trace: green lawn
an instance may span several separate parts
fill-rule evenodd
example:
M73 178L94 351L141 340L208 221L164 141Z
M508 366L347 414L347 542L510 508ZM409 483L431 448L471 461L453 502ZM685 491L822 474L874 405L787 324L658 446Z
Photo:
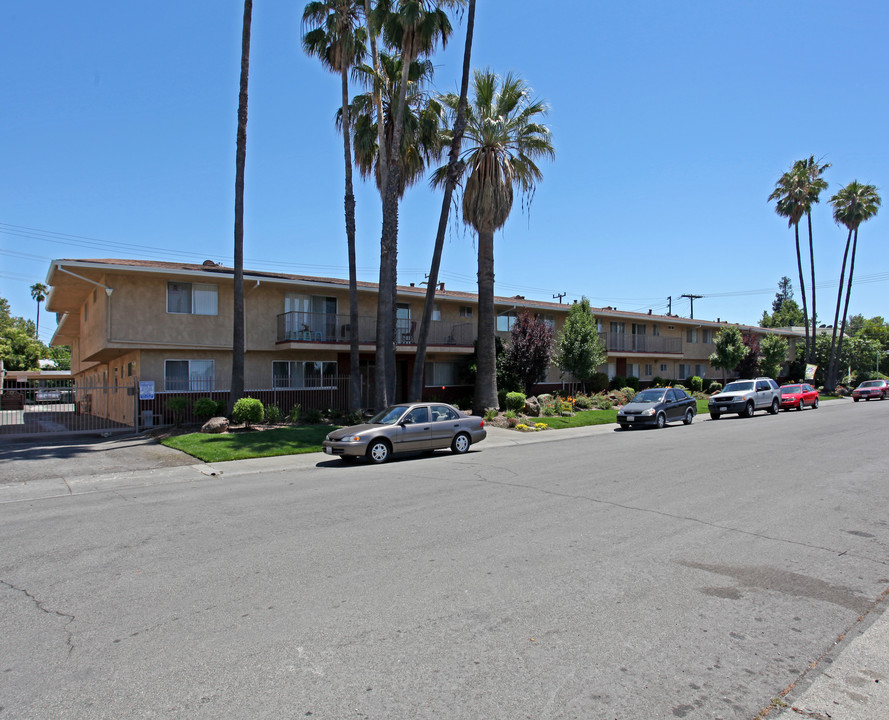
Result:
M318 424L271 429L219 434L194 433L170 437L161 441L163 445L182 451L205 462L219 462L252 458L308 453L321 451L321 443L328 433L340 426Z

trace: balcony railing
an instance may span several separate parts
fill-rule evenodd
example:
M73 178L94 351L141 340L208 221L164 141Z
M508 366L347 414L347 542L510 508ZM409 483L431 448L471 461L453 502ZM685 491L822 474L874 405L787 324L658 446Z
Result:
M682 339L675 337L667 337L629 334L625 333L603 332L598 335L605 345L607 352L633 352L661 354L682 354Z
M309 312L293 311L277 315L277 342L325 343L340 343L348 345L350 341L350 318L348 314L313 313ZM439 345L472 346L475 340L475 330L473 324L468 322L432 321L427 340L427 346ZM419 321L400 317L396 323L396 343L400 345L416 344L419 330ZM359 316L358 321L359 343L364 344L376 344L376 318L371 316Z

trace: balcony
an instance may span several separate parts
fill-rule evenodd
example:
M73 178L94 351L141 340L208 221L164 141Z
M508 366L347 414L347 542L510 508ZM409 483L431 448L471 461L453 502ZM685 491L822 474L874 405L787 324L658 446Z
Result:
M350 342L350 318L348 314L313 313L309 312L293 311L277 315L277 342L325 344L342 344L348 346ZM475 340L475 329L472 322L432 321L427 340L427 346L453 346L472 347ZM419 329L419 321L400 317L396 323L396 345L416 345ZM359 316L358 329L359 343L363 345L376 345L376 316Z
M629 334L625 333L601 332L599 336L608 352L631 352L661 355L666 354L682 354L682 339L677 337L667 337Z

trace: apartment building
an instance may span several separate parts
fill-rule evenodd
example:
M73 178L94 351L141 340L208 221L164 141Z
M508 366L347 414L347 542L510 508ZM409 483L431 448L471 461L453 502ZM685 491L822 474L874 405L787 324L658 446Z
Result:
M202 393L228 390L231 374L233 270L211 261L197 264L119 259L62 259L51 262L46 281L50 288L45 307L58 315L58 325L51 344L72 346L71 372L78 382L102 386L128 385L137 379L149 382L158 393ZM348 386L350 325L347 280L245 270L246 355L245 360L245 388L252 390L294 389ZM609 307L593 309L609 357L602 369L612 376L637 376L643 383L657 377L682 380L693 375L722 378L708 363L716 333L727 323L623 311ZM451 400L472 395L462 368L473 353L477 330L477 295L449 290L442 283L436 290L436 301L427 344L426 395ZM411 285L398 287L396 351L397 400L406 398L414 362L418 327L427 289ZM362 407L372 405L377 296L377 284L361 282L358 287ZM558 334L564 325L570 305L515 297L495 297L498 335L507 338L512 323L525 309L544 319ZM573 380L552 366L537 391L553 390ZM790 337L792 347L800 337L797 331L744 328L759 335L774 332Z

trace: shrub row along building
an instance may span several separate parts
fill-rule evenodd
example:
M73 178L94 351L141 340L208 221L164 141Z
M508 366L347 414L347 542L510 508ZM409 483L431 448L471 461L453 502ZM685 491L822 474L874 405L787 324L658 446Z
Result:
M88 397L89 412L119 414L119 422L132 422L131 412L158 420L157 398L172 394L214 394L222 399L230 384L233 292L233 270L211 261L195 264L117 259L53 260L45 280L51 288L45 307L59 316L52 345L71 345L71 368L78 387L125 388L130 396L139 392L136 380L141 381L143 402L125 403L112 411L98 390ZM344 409L348 406L349 341L348 280L245 270L246 353L245 386L253 396L278 401L286 413L290 402ZM601 369L610 376L637 376L643 384L659 377L681 381L693 375L721 380L723 376L708 364L715 335L726 323L605 308L593 308L607 353L607 365ZM472 396L472 387L466 384L465 365L473 353L477 330L477 298L475 294L446 290L443 282L436 290L436 302L428 339L425 396L454 401ZM397 400L405 399L413 368L418 330L426 289L412 285L397 288ZM377 284L362 282L358 286L362 408L372 405L376 326ZM560 333L571 306L516 297L496 297L497 333L506 340L512 323L525 309L544 320ZM574 380L553 366L535 390L548 392ZM792 357L800 332L743 326L755 334L777 333L789 338ZM324 393L312 399L307 392Z

